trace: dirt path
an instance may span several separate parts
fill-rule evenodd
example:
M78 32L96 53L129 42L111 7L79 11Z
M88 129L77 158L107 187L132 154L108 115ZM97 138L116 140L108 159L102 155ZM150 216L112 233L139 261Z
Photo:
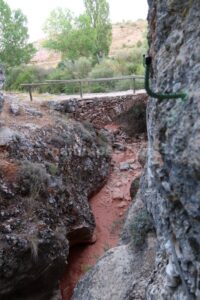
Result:
M97 195L96 195L89 201L96 221L96 231L95 236L96 242L90 245L77 246L72 248L68 261L69 263L64 277L61 282L62 300L70 300L73 293L73 290L76 284L83 274L91 268L96 262L108 249L117 245L125 216L131 201L130 193L129 193L131 182L141 173L141 167L137 160L138 151L146 143L142 141L127 143L122 139L120 143L124 149L120 150L114 149L112 159L112 170L109 178L106 184ZM116 131L118 126L112 125L106 127L111 130Z

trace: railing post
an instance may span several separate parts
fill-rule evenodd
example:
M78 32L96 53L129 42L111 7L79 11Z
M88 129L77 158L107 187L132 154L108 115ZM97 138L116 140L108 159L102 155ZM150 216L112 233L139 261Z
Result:
M29 86L29 91L30 101L33 101L32 92L31 86Z
M78 82L80 83L80 97L83 98L83 92L82 85L82 81Z
M135 94L136 90L136 83L135 85L136 81L135 83L135 76L133 79L133 94Z

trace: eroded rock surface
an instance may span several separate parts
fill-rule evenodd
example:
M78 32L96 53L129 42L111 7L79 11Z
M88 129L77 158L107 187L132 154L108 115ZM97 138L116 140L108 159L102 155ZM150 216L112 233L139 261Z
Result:
M1 127L0 132L1 141L0 146L0 299L51 299L51 293L66 267L69 250L69 246L78 243L87 243L91 241L95 224L88 202L88 197L99 190L104 183L109 173L110 151L106 137L90 125L85 126L77 122L57 116L48 121L48 112L44 111L40 114L28 116L26 112L16 116L10 115L8 119L9 127ZM9 111L7 106L4 111Z
M159 243L159 250L157 254L157 269L147 290L147 299L175 299L200 299L200 293L199 283L200 279L200 221L200 203L199 199L200 191L200 184L199 180L200 164L199 156L200 148L200 124L199 120L200 106L200 87L199 83L200 77L200 27L199 23L200 15L200 2L196 0L192 1L163 1L149 1L150 9L148 18L150 27L149 33L150 51L153 61L153 89L163 92L178 92L185 90L188 94L186 101L170 99L161 101L151 98L148 103L148 138L149 136L147 171L143 179L142 189L143 193L143 199L153 217Z
M139 269L134 263L135 251L133 248L132 254L123 250L128 246L121 246L112 250L98 262L97 266L88 273L78 284L74 294L73 300L86 299L94 300L96 296L96 291L103 295L103 299L122 300L120 299L183 300L200 299L200 234L200 181L200 161L199 157L200 149L200 124L199 120L200 110L200 87L199 83L200 77L200 2L196 0L172 0L149 0L149 32L150 54L153 60L152 89L164 93L176 93L184 90L188 94L185 101L178 99L160 100L149 98L147 110L148 124L148 138L147 161L144 174L141 181L140 190L140 196L153 220L153 224L156 230L158 244L156 259L152 261L152 271L155 263L155 268L151 275L147 272L141 273L141 269L145 270L145 256ZM147 214L138 207L138 212L131 207L122 237L121 245L128 245L131 241L131 233L135 235L133 241L140 244L137 228L142 238L143 232L134 220L144 220L143 227L148 229ZM141 286L140 294L136 294L138 281L134 286L134 279L139 272L141 282L147 273L146 284ZM113 288L109 291L109 286L114 287L118 292L117 296L113 294ZM132 263L132 269L127 266L127 260ZM130 232L130 226L135 230ZM106 277L107 272L111 275Z

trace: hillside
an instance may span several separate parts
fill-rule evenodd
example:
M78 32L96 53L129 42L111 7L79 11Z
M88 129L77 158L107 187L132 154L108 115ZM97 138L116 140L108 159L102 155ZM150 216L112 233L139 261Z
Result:
M142 40L147 24L145 20L139 20L135 22L130 21L121 23L113 24L112 27L112 41L110 51L110 56L114 56L121 50L128 49L130 50L137 42ZM48 50L42 47L43 40L35 42L34 46L38 50L32 59L31 64L34 65L40 66L44 68L53 68L58 64L61 59L61 55L53 51Z

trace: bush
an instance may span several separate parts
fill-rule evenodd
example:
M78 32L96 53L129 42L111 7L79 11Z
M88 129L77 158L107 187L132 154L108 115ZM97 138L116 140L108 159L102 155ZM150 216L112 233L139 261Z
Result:
M105 78L114 77L115 75L113 64L113 61L108 59L104 60L98 64L97 63L89 74L89 77L92 78Z
M122 80L116 81L115 86L115 90L118 91L124 91L132 89L132 81L131 79L129 80Z
M97 78L108 78L113 77L116 75L114 71L113 65L113 61L108 59L104 60L99 64L96 64L90 73L89 72L89 77L94 79ZM90 91L93 92L107 92L111 91L115 89L115 83L114 81L110 81L108 82L92 83L90 87Z
M77 87L71 84L57 84L55 85L50 83L49 85L43 86L39 88L39 92L41 93L48 92L54 94L58 94L62 93L71 94L77 92L77 89L79 92L79 87ZM68 70L66 69L61 68L57 68L53 70L52 70L47 77L47 80L67 80L72 79L72 77Z
M153 231L154 228L153 227L152 221L146 209L147 208L144 208L140 210L135 217L133 223L131 224L130 229L132 236L133 245L137 248L142 248L144 245L146 237L148 233L148 232Z
M87 78L92 69L92 60L88 58L84 57L80 57L79 59L75 61L74 66L74 77L77 78Z
M23 90L23 87L22 89L21 84L28 83L37 83L44 82L47 76L47 71L43 69L33 66L26 66L22 65L22 66L15 67L11 69L7 70L6 80L5 89L8 90Z
M71 79L87 78L89 73L92 69L92 60L89 58L84 57L80 57L80 58L73 62L69 60L62 61L58 66L58 69L65 70L68 75Z

